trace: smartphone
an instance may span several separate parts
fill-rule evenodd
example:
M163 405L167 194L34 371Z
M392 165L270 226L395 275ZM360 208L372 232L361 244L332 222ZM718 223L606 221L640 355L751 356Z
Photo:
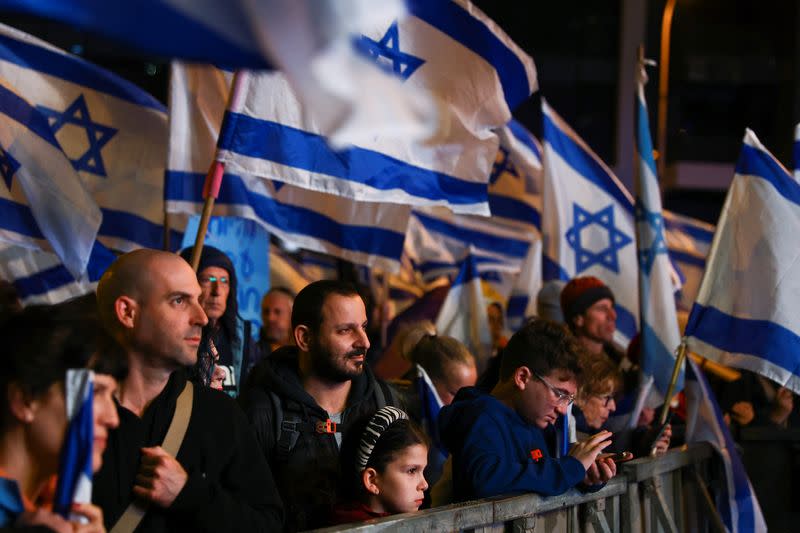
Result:
M665 421L660 427L653 440L652 441L651 448L655 447L655 445L662 436L667 427L670 423L673 416L673 411L669 411L669 412Z
M598 455L598 459L610 458L617 464L626 462L634 459L633 453L626 451L625 452L613 453L603 453Z

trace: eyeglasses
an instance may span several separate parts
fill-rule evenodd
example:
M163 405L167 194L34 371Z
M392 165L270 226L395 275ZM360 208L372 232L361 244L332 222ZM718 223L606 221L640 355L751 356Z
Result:
M201 286L207 286L213 283L218 283L224 285L229 285L229 278L226 276L201 276L198 281Z
M614 394L609 394L607 395L595 395L599 398L600 398L603 403L604 408L605 407L609 407L608 406L611 401L616 399Z
M547 386L547 387L555 396L557 401L557 405L564 405L571 404L574 400L575 396L574 394L570 394L565 391L554 386L537 373L533 372L534 376Z

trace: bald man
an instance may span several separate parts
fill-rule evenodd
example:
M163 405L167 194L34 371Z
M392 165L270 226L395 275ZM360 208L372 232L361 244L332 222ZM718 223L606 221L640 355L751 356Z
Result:
M175 414L177 398L187 385L186 368L196 363L202 328L208 320L198 300L201 290L194 272L186 261L174 254L152 250L138 250L119 257L99 281L97 292L99 310L105 326L124 348L128 357L130 369L128 376L120 385L117 400L120 426L110 433L102 468L94 477L93 501L103 509L106 527L110 530L133 500L146 502L146 512L139 527L141 531L274 531L282 528L282 508L271 473L243 414L234 401L225 395L203 387L193 388L191 417L177 455L173 456L160 447Z

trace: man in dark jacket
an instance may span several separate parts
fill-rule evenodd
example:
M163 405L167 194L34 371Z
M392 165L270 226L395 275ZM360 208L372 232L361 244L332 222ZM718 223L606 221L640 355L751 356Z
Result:
M282 507L268 466L262 456L245 417L232 398L204 387L194 386L188 425L175 457L160 447L176 414L178 398L188 382L184 370L195 363L202 330L208 320L198 300L202 291L190 266L177 255L153 250L138 250L121 256L102 277L97 292L99 310L105 326L126 350L130 368L128 376L120 383L117 407L121 425L110 432L101 470L94 476L93 501L103 509L106 528L110 530L132 501L143 502L146 511L138 530L152 532L204 531L218 533L222 531L276 531L282 526Z
M367 320L364 302L352 285L340 281L323 280L308 285L296 297L292 313L293 338L296 345L279 348L254 368L243 392L242 400L264 454L270 463L287 510L287 529L307 529L326 524L335 500L339 475L339 445L350 421L386 405L398 406L395 393L384 383L376 379L364 361L370 344L367 337Z
M457 501L516 493L533 492L545 495L558 495L579 484L594 488L615 475L616 469L611 459L597 459L600 452L610 444L610 432L602 431L584 441L575 443L566 456L559 453L558 438L554 426L558 417L564 415L577 390L579 343L564 327L545 320L538 320L527 324L512 336L504 351L499 382L489 395L471 387L461 389L451 405L443 407L440 413L439 422L443 443L451 453L451 465L440 483L451 483L452 498ZM433 499L435 505L446 503L439 494L449 494L438 485L434 488Z
M211 246L205 246L202 250L196 276L201 287L200 303L208 318L208 324L204 327L196 365L192 368L191 377L196 383L206 386L220 387L231 397L238 397L241 383L246 380L246 375L260 357L260 351L255 341L251 337L251 323L239 316L237 300L237 277L233 263L223 251ZM185 248L180 255L188 262L191 258L192 248Z

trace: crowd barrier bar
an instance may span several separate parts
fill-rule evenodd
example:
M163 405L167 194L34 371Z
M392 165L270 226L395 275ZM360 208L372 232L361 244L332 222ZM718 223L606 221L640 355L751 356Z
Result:
M701 443L674 449L661 456L641 458L621 465L617 476L598 492L588 493L572 490L560 496L546 497L532 494L484 499L443 506L414 513L394 515L361 523L343 525L317 530L326 533L346 531L372 533L381 531L418 532L473 531L477 533L508 531L515 533L537 533L549 531L608 533L636 533L694 531L715 531L721 525L706 487L719 485L720 463L709 444ZM698 501L705 506L698 508Z

